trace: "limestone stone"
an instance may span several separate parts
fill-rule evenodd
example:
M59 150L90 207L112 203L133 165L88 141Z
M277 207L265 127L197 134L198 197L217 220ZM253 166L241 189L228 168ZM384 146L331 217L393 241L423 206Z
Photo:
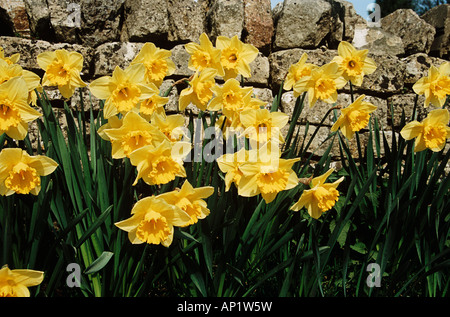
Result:
M250 63L251 73L251 77L247 78L244 78L244 83L250 85L259 85L268 86L270 73L270 68L269 59L260 52L259 52L255 60Z
M206 14L206 22L211 41L214 43L217 36L226 36L231 38L236 35L241 39L244 26L244 4L243 0L211 0Z
M14 32L24 37L30 37L30 28L26 9L24 0L0 0L0 8L4 9L7 15L9 15L12 26Z
M166 41L169 30L169 18L167 0L125 0L124 7L124 19L121 36L121 41L125 42L152 41L150 42ZM159 44L154 43L155 45L160 46Z
M332 31L330 35L329 43L330 47L335 48L337 47L340 41L345 41L352 42L355 32L355 28L360 18L356 12L352 3L347 1L341 0L331 0L332 10L332 15L333 21L331 27L332 27Z
M399 36L403 42L405 54L409 55L421 52L428 53L434 40L434 36L436 32L434 27L421 18L411 9L399 9L381 19L381 27L385 30Z
M43 40L50 40L54 39L54 32L51 27L50 20L50 14L46 0L24 0L25 5L29 21L30 29L32 36L36 37Z
M319 1L305 0L300 1L296 0L285 0L279 12L276 16L275 24L276 26L274 44L274 49L277 50L293 48L311 48L318 47L329 33L331 28L332 18L332 6L328 1L322 0Z
M412 93L408 93L406 94L399 94L388 97L387 102L388 106L386 115L387 119L387 123L391 126L400 127L401 121L402 113L404 110L406 123L415 119L420 121L425 118L428 112L433 109L432 107L424 108L423 105L425 98ZM414 108L416 117L413 118ZM417 99L417 105L415 105ZM391 105L393 111L391 111Z
M406 85L411 86L415 83L421 78L428 75L428 71L431 65L435 65L433 66L438 67L443 63L447 61L446 60L436 57L429 56L424 53L418 53L402 58L401 60L405 67L404 77L404 81Z
M251 44L264 53L268 53L271 45L274 29L271 11L271 0L244 0L244 42Z
M353 40L352 44L357 50L368 49L371 54L378 55L384 55L386 54L398 56L404 55L405 53L403 42L400 37L382 29L382 28L374 26L370 26L366 23L362 24L356 24L355 31Z
M171 50L172 53L171 58L174 63L175 63L176 69L173 75L175 76L182 77L189 77L194 74L194 71L189 69L188 66L188 61L190 57L190 56L187 52L184 47L185 46L181 44L174 46Z
M206 0L167 0L169 19L169 24L168 41L175 42L198 41L199 36L205 31L205 14Z
M423 19L435 28L436 32L434 40L432 45L430 49L430 53L440 57L449 59L450 51L450 4L443 4L438 6L434 7L421 16L422 20Z

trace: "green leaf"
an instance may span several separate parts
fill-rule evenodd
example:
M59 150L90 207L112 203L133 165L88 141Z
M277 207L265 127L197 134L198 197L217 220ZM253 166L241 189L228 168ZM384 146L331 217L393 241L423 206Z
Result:
M114 254L113 252L105 251L102 254L87 267L84 272L86 274L92 274L97 272L104 268Z

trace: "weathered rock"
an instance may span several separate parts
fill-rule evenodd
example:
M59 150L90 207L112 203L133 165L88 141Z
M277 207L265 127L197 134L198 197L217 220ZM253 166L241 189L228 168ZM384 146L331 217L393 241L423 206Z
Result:
M12 21L11 22L11 18L5 8L1 7L0 8L0 25L2 25L2 27L0 30L0 36L14 36L14 25Z
M270 0L244 0L244 42L251 44L264 53L268 53L271 45L274 29L271 11L271 4Z
M450 4L442 4L431 9L420 17L423 19L435 28L436 32L434 40L432 45L430 49L430 53L443 58L449 58L450 54Z
M37 37L43 40L50 40L54 39L54 32L51 27L50 20L50 14L46 0L24 0L25 5L29 21L30 27L31 32L34 37Z
M205 31L205 16L206 0L167 0L169 19L169 25L168 40L174 42L198 41L199 36Z
M321 66L331 61L333 57L337 55L337 50L329 50L325 48L315 49L303 49L297 48L293 49L285 50L274 52L269 55L270 72L271 84L273 88L277 88L281 83L284 79L288 72L290 66L298 62L304 52L308 55L307 63L311 63L316 65Z
M436 57L427 56L429 55L422 53L419 53L400 59L405 66L404 77L404 83L409 86L410 86L417 82L421 78L428 75L428 72L431 65L435 65L433 66L438 67L443 63L447 61Z
M404 47L402 39L398 36L386 31L379 27L374 26L370 26L366 23L358 23L355 28L354 38L352 43L356 49L360 50L364 49L368 49L371 54L378 55L384 55L386 54L398 56L404 55L405 53Z
M243 0L211 0L206 16L207 28L209 32L210 38L214 44L216 37L219 36L223 36L232 37L236 35L241 38L244 25L244 5Z
M145 43L119 42L109 42L111 43L106 43L99 46L95 49L94 58L94 77L98 77L108 75L110 77L114 69L117 65L123 69L126 68L129 64L139 52L142 47Z
M285 0L281 8L276 16L275 25L276 25L274 47L275 50L294 48L311 48L318 47L325 39L330 32L332 21L332 6L328 1L322 0L318 1L306 0L301 1L295 0Z
M24 37L30 37L30 28L26 10L25 4L23 0L0 0L0 8L4 9L9 17L11 22L9 23L5 21L10 28L12 23L13 31L19 34ZM4 19L6 20L6 17Z
M166 41L169 30L169 22L167 0L125 0L124 9L124 20L121 37L121 41L125 42L142 41L158 42L159 41ZM160 42L156 45L159 46Z
M247 78L244 78L244 83L250 85L261 85L267 87L269 82L270 70L270 66L268 58L266 57L260 52L254 61L250 63L251 73L251 77Z
M65 49L69 51L76 51L82 54L84 58L83 63L82 78L89 78L92 76L91 69L91 65L93 53L93 48L83 46L78 44L60 43L51 43L47 41L39 40L34 40L15 37L0 37L0 46L4 48L6 55L11 55L15 53L20 53L20 58L18 64L24 68L39 73L43 74L43 70L40 69L37 63L37 56L41 53L47 51L53 51L57 49Z
M337 47L340 41L345 41L352 42L355 32L355 28L358 21L360 17L357 14L352 3L342 0L331 0L332 8L332 15L333 19L332 26L332 31L330 35L329 43L330 47L335 48Z
M403 42L405 53L409 55L421 52L428 53L434 40L434 36L436 32L434 27L426 22L425 20L420 18L412 9L399 9L381 19L381 27L385 30L399 36Z

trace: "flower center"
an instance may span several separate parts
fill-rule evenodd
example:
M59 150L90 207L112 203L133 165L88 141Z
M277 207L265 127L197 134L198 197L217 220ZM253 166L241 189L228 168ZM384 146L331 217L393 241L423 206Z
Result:
M130 153L139 148L143 147L143 146L151 144L152 140L152 135L147 131L131 131L126 134L122 139L122 146L124 150L125 155L128 157Z
M11 127L16 127L21 121L21 117L18 110L16 110L13 106L6 104L6 103L10 103L6 101L6 102L2 104L0 104L0 131L5 131L9 129Z
M112 96L112 100L116 107L119 112L124 113L129 111L133 109L139 102L139 97L141 93L140 89L134 85L129 84L127 85L123 85L118 87L113 91Z
M191 218L189 222L184 225L186 226L191 225L197 222L198 222L198 217L202 216L201 215L201 207L198 203L194 202L192 202L188 199L187 198L183 198L175 204L188 214Z
M235 48L230 47L222 50L222 56L221 58L222 64L225 68L230 69L234 69L239 59L239 53L237 49Z
M320 186L318 186L314 192L314 197L317 199L318 203L318 207L324 212L332 208L335 204L338 199L339 195L339 193L335 188L331 187L327 188Z
M192 62L195 68L201 70L210 66L211 62L211 58L209 54L203 51L199 50L197 50L192 56Z
M336 86L334 80L326 78L319 78L316 83L315 88L316 94L319 100L320 99L326 99L330 97L336 90Z
M47 76L51 83L55 85L62 86L69 84L70 80L70 70L65 64L60 61L54 61L48 66L47 71Z
M213 94L210 88L214 85L214 81L206 81L204 82L198 82L194 87L195 92L199 100L202 105L206 105L209 101L212 98Z
M5 180L5 186L10 189L17 193L22 194L27 194L36 187L40 185L40 178L37 172L34 168L29 167L27 164L20 162L14 166L12 170L9 172L9 176Z
M15 297L14 286L16 285L14 281L10 279L7 279L3 281L0 281L0 297Z
M161 156L152 163L152 169L149 174L149 178L156 184L165 184L175 179L176 175L180 172L181 169L178 163L175 162L171 157L167 156Z
M296 82L300 80L302 78L306 76L310 76L311 74L311 67L307 66L302 66L304 67L299 67L295 73L294 77Z
M442 125L430 126L428 125L424 127L424 132L423 136L426 146L431 149L440 147L444 142L445 144L446 140L447 132L445 126L441 124Z
M276 193L281 191L285 189L288 181L289 173L286 171L279 169L274 172L264 173L260 173L257 177L256 181L259 188L261 192L265 194L270 193Z
M367 112L355 110L353 110L347 115L352 131L358 131L362 129L367 125L370 118L370 116Z
M439 76L439 78L435 81L431 83L430 87L433 94L439 99L445 98L447 96L446 95L450 94L450 78L446 76Z
M348 75L352 77L352 76L356 76L361 74L362 72L363 64L361 61L359 57L353 56L351 57L347 57L343 62L344 68Z
M150 244L159 244L167 239L170 234L170 229L168 225L167 219L160 214L152 210L147 213L145 217L138 226L136 231L136 235L140 240Z
M166 61L163 59L153 59L145 63L146 69L146 77L147 81L152 82L158 82L162 80L163 80L166 75L168 70L168 66Z

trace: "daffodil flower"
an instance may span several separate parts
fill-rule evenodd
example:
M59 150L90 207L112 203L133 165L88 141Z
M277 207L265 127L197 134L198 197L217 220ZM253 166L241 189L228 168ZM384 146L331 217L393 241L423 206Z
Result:
M333 62L312 70L310 76L304 76L293 85L294 97L299 97L302 93L307 92L308 96L309 107L312 108L317 100L322 100L327 103L335 103L337 100L337 90L343 88L347 81L342 76L342 71L340 71L337 63Z
M239 184L243 174L239 167L249 161L249 154L247 149L243 148L238 151L234 153L227 153L223 155L216 160L219 168L225 175L225 187L226 185L225 191L228 192L233 182L237 188L239 188Z
M258 50L253 45L244 43L239 40L238 36L234 36L231 38L224 36L218 36L216 40L216 47L221 50L221 63L225 72L224 79L235 78L239 75L241 75L246 78L251 77L251 70L249 64L255 60L258 54Z
M183 153L173 153L172 148L172 144L168 141L164 141L155 147L151 145L144 146L130 153L130 161L132 165L136 167L138 173L134 182L133 185L137 184L138 180L142 178L144 182L150 185L156 185L165 184L173 180L177 177L186 177L186 172L183 163Z
M145 68L143 64L135 64L130 66L123 70L117 66L113 72L112 76L104 76L94 80L90 83L89 88L91 92L95 97L105 100L104 110L104 118L107 119L119 113L125 114L130 111L138 109L141 102L146 99L151 98L156 91L145 82Z
M168 138L171 143L174 143L180 141L184 138L190 139L184 126L185 122L185 118L180 114L174 114L166 116L161 114L156 113L152 115L151 122L154 125Z
M37 57L38 66L43 69L45 73L42 79L42 86L57 86L61 94L65 98L70 98L77 87L85 87L87 84L81 79L80 75L83 65L83 56L77 52L70 52L63 49L59 49L54 51L40 53Z
M372 58L367 57L368 53L368 49L362 50L357 50L349 43L345 41L341 41L338 47L338 56L334 57L332 61L338 64L343 76L346 81L350 81L353 85L357 86L361 86L365 75L372 74L376 69L376 64Z
M26 136L28 132L28 123L40 117L41 115L38 111L29 106L28 101L29 92L25 80L21 77L14 77L0 85L0 134L6 133L10 137L17 140L23 140Z
M207 108L212 111L222 111L225 116L231 117L238 111L244 108L246 101L246 96L252 93L253 87L241 87L239 81L233 78L226 81L222 86L214 85L211 89L214 94L214 98L213 98Z
M132 61L129 65L142 64L145 66L145 79L147 83L153 83L158 87L162 84L163 80L166 76L172 75L176 69L174 62L170 58L172 53L168 50L162 49L157 47L152 43L149 42L144 44L140 51Z
M283 85L283 90L291 90L296 82L297 82L302 78L306 76L310 76L312 70L319 67L310 63L305 63L308 57L306 53L303 53L301 57L298 62L290 66Z
M242 177L239 181L238 188L238 193L240 196L249 197L261 194L266 203L272 202L276 197L279 192L294 188L298 183L298 178L292 167L301 158L287 159L283 159L279 157L279 150L268 149L267 151L261 151L261 149L250 151L257 151L256 161L253 161L254 154L249 154L250 160L243 164L239 168L242 173Z
M31 71L25 70L18 64L9 64L4 60L0 58L0 84L6 81L15 77L21 77L24 79L28 89L28 103L36 106L37 96L34 90L36 89L41 90L40 82L41 80L39 76Z
M335 204L339 197L339 191L335 188L344 180L344 176L332 183L325 183L326 179L330 176L334 169L330 168L325 174L311 179L310 189L304 190L300 198L290 209L294 211L298 211L305 207L306 207L310 216L317 219L325 212L331 209Z
M30 297L30 292L28 288L31 287L36 286L42 283L44 276L44 272L35 270L25 269L9 269L7 264L0 269L0 297Z
M365 95L360 95L352 104L345 108L341 110L341 114L337 120L331 128L331 131L334 132L340 129L346 138L349 139L353 138L355 132L359 131L367 126L370 118L370 114L375 111L377 107L370 103L362 100L365 98Z
M135 150L147 145L151 145L156 146L168 138L154 125L150 123L138 114L131 111L126 114L123 119L122 124L119 128L114 129L114 128L102 130L108 137L112 145L112 158L117 159L128 157Z
M217 70L217 75L222 77L225 75L223 67L221 63L221 50L214 47L206 34L202 33L199 38L199 44L197 43L191 42L185 45L186 50L190 56L188 63L188 68L195 71L202 71L207 68L212 68Z
M450 96L450 62L445 62L437 68L432 64L429 70L428 76L424 77L420 79L413 85L413 89L416 94L425 96L424 107L427 108L430 103L435 107L440 108L444 105L448 94Z
M211 196L214 192L214 188L210 186L207 186L195 188L186 180L185 181L180 189L176 189L172 191L158 195L157 197L163 199L171 205L178 207L185 212L190 216L191 220L183 225L181 227L191 225L197 223L199 219L203 219L210 214L210 210L207 207L207 203L203 200Z
M133 207L131 213L131 217L122 221L116 222L115 225L122 230L128 232L129 241L133 244L140 244L144 243L153 244L160 244L166 247L170 246L173 240L174 230L174 226L184 226L192 219L189 215L181 209L169 204L163 199L156 196L151 196L139 200Z
M15 64L19 61L20 57L20 54L18 53L16 53L10 56L9 57L5 56L4 50L1 46L0 48L0 60L4 60L5 61L9 64Z
M448 125L450 116L447 109L436 109L429 112L428 116L421 122L415 121L410 122L403 127L400 133L403 138L407 140L415 139L415 143L414 152L422 151L428 148L432 151L437 152L441 151L445 146L446 140L450 138L450 128Z
M213 93L211 89L215 84L215 77L217 73L216 69L208 68L199 73L197 71L189 82L189 86L181 91L179 99L179 110L182 111L190 104L194 105L201 110L205 111L209 102L213 98Z
M55 170L58 165L53 159L42 155L31 156L25 151L19 148L4 148L0 153L0 195L8 196L15 193L22 194L31 194L36 195L39 193L41 186L41 176L45 176L50 174Z
M281 112L272 112L267 109L250 109L242 112L240 116L240 121L245 129L243 134L249 137L250 139L260 143L268 142L272 140L275 140L280 143L284 143L284 139L280 130L289 122L289 116Z

